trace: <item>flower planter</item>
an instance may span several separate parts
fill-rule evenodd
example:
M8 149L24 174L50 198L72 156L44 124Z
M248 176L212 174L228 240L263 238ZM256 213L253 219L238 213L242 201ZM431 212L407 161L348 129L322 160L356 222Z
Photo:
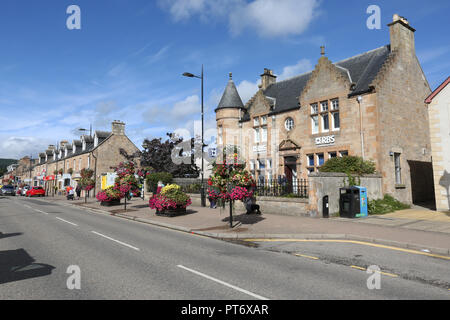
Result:
M107 206L107 207L111 206L115 206L120 205L120 199L114 199L116 200L106 201L101 202L101 206Z
M172 217L173 217L186 214L186 208L178 208L174 209L164 209L160 211L157 210L156 213L157 216Z

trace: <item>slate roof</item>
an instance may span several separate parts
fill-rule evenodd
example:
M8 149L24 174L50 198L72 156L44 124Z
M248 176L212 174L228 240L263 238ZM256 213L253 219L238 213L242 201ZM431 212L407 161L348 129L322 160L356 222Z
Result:
M374 79L380 70L390 53L390 44L382 47L362 54L336 63L336 65L343 67L349 70L352 80L356 85L353 91L348 96L352 96L358 95L370 91L369 85Z
M372 90L369 86L380 70L390 53L390 45L387 45L364 53L335 63L342 75L350 79L348 80L355 84L353 90L349 90L349 97L369 92ZM276 114L299 108L298 102L298 98L305 87L313 71L271 84L263 93L266 97L270 97L270 100L275 102L270 115ZM244 122L250 120L249 112L245 112L241 121Z
M99 139L104 139L108 137L110 134L111 136L111 132L105 131L95 131L95 133Z
M220 101L218 106L215 111L226 108L244 108L243 102L242 101L239 95L236 87L230 75L230 79L226 87L223 95Z

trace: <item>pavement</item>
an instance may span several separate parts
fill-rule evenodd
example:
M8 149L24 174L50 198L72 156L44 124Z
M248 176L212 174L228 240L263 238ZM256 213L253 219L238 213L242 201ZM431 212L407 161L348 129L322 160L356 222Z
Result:
M187 214L175 217L165 217L157 216L148 206L148 200L136 198L129 201L125 212L123 200L121 206L107 207L102 206L94 199L69 201L62 197L47 197L38 199L53 202L57 202L64 205L82 207L93 212L101 213L176 230L221 239L249 240L254 239L341 239L351 241L360 241L419 251L425 254L450 256L450 214L438 212L419 207L382 215L377 215L359 219L350 219L337 217L329 219L268 214L256 215L247 215L243 212L233 212L233 229L229 225L229 207L212 209L192 206L188 208Z

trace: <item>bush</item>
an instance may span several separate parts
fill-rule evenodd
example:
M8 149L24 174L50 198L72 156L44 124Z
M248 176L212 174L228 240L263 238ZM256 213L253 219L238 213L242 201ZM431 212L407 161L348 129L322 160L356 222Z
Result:
M398 210L409 209L410 205L405 204L397 200L391 196L389 195L385 195L383 199L371 200L368 201L368 213L371 214L383 214L393 212Z
M173 178L172 174L165 172L154 172L156 173L151 173L147 175L146 179L147 185L147 191L150 192L156 192L158 182L161 181L165 185L169 184L172 182Z
M365 174L371 174L375 173L375 165L373 161L368 160L364 160L360 157L354 156L346 156L344 157L338 157L332 158L326 161L320 168L320 172L338 172L350 174L356 174L360 175Z

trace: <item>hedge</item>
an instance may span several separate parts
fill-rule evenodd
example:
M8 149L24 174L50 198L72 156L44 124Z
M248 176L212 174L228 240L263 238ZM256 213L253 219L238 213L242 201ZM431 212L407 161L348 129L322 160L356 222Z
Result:
M147 175L146 179L147 185L147 191L150 192L156 192L158 182L160 181L165 185L169 184L172 182L173 178L172 174L165 172L154 172L156 173L151 173Z

